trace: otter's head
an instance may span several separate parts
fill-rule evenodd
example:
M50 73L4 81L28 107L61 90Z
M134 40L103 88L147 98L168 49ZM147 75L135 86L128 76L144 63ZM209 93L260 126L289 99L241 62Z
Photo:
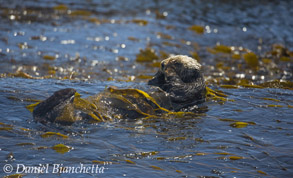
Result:
M169 94L175 110L179 110L181 108L203 102L205 99L206 88L203 76L201 72L201 65L194 59L190 57L182 55L176 55L166 59L161 62L160 68L153 78L147 83L150 85L158 86Z

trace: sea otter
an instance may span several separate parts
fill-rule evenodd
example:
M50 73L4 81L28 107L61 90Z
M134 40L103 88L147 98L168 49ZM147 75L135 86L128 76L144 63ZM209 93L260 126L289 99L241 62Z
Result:
M190 57L183 55L175 55L177 56L170 57L162 61L159 69L154 78L149 81L147 84L157 86L169 94L172 104L173 110L177 111L183 108L194 105L204 102L205 98L206 88L204 78L201 71L201 65L194 59Z
M33 111L33 116L35 120L43 123L54 122L64 124L71 124L78 120L89 117L99 121L110 120L114 118L122 118L133 119L154 116L173 111L196 111L197 105L205 101L206 93L206 88L203 76L201 72L201 65L194 59L190 57L182 55L176 55L163 60L158 71L152 79L148 81L148 85L151 85L149 94L141 90L135 89L116 89L111 87L103 92L91 97L84 99L78 96L75 89L68 88L57 91L51 96L36 106Z

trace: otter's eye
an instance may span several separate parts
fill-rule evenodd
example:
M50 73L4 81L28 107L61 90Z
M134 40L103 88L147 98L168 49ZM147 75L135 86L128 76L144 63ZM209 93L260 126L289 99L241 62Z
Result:
M165 65L162 61L161 65L161 69L163 72Z

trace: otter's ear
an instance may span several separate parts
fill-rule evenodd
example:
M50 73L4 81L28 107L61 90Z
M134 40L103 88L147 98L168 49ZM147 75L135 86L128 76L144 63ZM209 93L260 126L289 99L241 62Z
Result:
M165 78L164 73L159 70L152 79L148 81L148 85L159 86L159 87L165 83Z

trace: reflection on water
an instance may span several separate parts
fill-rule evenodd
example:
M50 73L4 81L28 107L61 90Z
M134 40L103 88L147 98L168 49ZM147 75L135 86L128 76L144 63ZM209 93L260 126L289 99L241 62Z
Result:
M285 177L293 174L292 149L292 108L293 104L292 81L293 40L292 36L293 22L289 19L293 14L292 1L245 1L241 2L227 1L120 1L44 1L29 0L24 2L12 1L0 3L0 104L1 108L0 135L2 141L0 145L1 167L8 163L13 165L20 164L30 165L47 164L64 164L64 166L77 166L81 163L88 165L97 164L106 168L103 176L147 177L152 176L161 177L176 176L198 177L203 176L226 177ZM43 100L59 89L70 87L74 88L85 97L101 92L108 86L115 86L119 88L139 87L144 88L146 82L157 70L160 61L171 54L184 54L197 58L204 67L204 73L208 85L214 89L219 89L229 96L227 101L215 100L207 100L208 112L197 117L172 118L164 120L157 119L74 125L72 126L44 125L34 122L31 113L24 107L36 100ZM53 174L40 174L39 177L49 177ZM95 177L102 176L98 174L86 174ZM73 174L61 174L66 178ZM0 175L6 175L1 169ZM83 173L76 177L85 177ZM28 173L27 177L36 176Z

